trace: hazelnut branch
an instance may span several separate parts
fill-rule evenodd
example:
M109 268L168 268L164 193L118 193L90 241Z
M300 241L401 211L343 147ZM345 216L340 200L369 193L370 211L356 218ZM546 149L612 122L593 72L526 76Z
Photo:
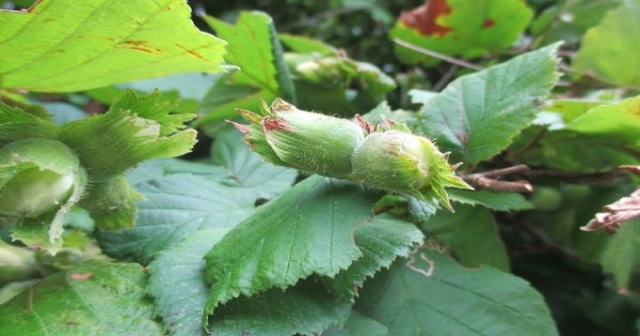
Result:
M503 176L520 173L528 171L529 167L525 165L517 165L515 166L493 170L462 176L462 180L479 189L484 189L499 192L529 193L533 191L533 188L529 182L524 180L516 181L501 181L497 179Z

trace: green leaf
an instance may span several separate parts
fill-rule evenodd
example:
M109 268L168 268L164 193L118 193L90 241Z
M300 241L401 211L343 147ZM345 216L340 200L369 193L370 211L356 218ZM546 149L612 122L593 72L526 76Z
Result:
M146 201L138 203L138 209L136 227L129 229L123 229L119 233L108 231L97 231L97 237L104 252L116 258L132 258L144 264L148 263L156 252L161 251L182 240L187 234L206 228L229 228L234 226L241 220L253 212L255 199L253 193L243 189L226 187L201 177L184 174L177 174L160 178L136 185L137 189L146 197Z
M576 250L585 258L601 265L604 272L613 275L613 285L618 289L628 289L633 280L635 270L640 263L640 220L635 219L625 223L613 236L604 232L593 232L576 234Z
M148 0L120 2L116 1L90 0L80 2L69 0L44 0L38 2L26 12L16 11L0 11L0 24L3 28L0 35L0 87L49 92L67 92L85 90L134 80L188 72L217 72L223 69L224 41L197 30L190 20L190 8L183 0Z
M161 96L158 92L144 97L129 91L114 102L107 113L68 123L60 128L60 140L76 151L80 157L83 164L92 180L100 182L118 175L147 159L175 157L189 152L195 143L197 132L192 129L185 129L184 123L192 119L195 115L171 113L171 104L160 102Z
M347 269L340 272L332 279L323 278L326 287L336 294L340 299L352 302L357 294L357 288L361 287L366 279L372 276L383 268L388 268L397 257L406 257L410 252L413 245L423 242L424 234L414 225L387 215L379 215L372 221L357 229L355 235L355 242L358 248L362 252L363 256L355 261Z
M553 55L560 44L555 44L523 55L480 72L461 77L450 84L438 95L428 100L417 116L419 122L415 126L431 137L435 137L440 148L445 151L452 151L454 159L474 163L493 157L510 144L513 138L534 119L537 108L544 100L559 78L556 70L557 58Z
M606 138L595 138L577 133L557 131L549 133L540 140L538 146L528 151L526 157L523 157L523 161L532 166L543 166L560 170L582 172L586 173L607 171L616 168L621 165L632 165L640 162L640 150L620 146L618 143L608 141Z
M622 147L640 149L640 135L638 131L640 127L640 96L627 99L616 104L598 106L589 110L566 125L565 129L589 135L607 142L616 143Z
M381 323L396 335L405 335L440 334L444 331L453 335L558 335L553 321L542 297L524 280L490 267L471 269L462 267L449 257L430 250L424 249L417 252L407 260L396 262L389 271L380 274L366 283L354 308L358 312Z
M283 192L292 185L297 175L297 171L293 169L283 168L264 161L259 155L254 152L247 146L241 142L242 134L234 129L221 134L216 139L212 148L212 160L215 165L225 168L227 174L227 178L222 183L252 190L255 194L257 198L264 198L269 199Z
M204 276L205 263L203 257L227 232L228 228L216 228L197 231L191 234L178 244L159 253L157 257L149 266L150 272L149 293L154 296L156 308L172 335L186 336L188 335L201 336L203 332L203 313L209 292Z
M545 44L552 43L556 41L563 40L568 43L578 43L586 31L592 27L597 25L608 11L620 5L623 0L573 0L559 2L550 6L541 13L531 25L531 29L534 36L539 36L541 44Z
M301 36L289 34L281 34L283 33L277 35L281 42L291 49L291 51L298 53L318 53L325 56L333 55L337 54L337 50L332 46L321 41L310 38L305 36Z
M499 235L497 224L491 212L485 208L466 205L458 205L455 213L441 211L437 213L426 222L421 223L422 229L434 235L450 247L463 265L471 267L477 267L483 265L489 265L505 271L509 271L509 260L505 246Z
M284 289L313 274L332 277L362 256L355 243L353 233L354 228L372 221L372 201L366 198L362 186L350 182L313 176L300 183L258 209L255 213L237 226L218 243L206 256L207 266L207 281L213 284L212 292L207 305L207 312L211 314L216 307L240 295L249 296L273 287Z
M358 336L362 335L373 336L385 336L389 335L389 331L385 326L373 319L367 317L355 311L352 311L345 325L340 328L335 326L326 331L321 335L328 336Z
M466 58L473 58L490 51L495 52L510 48L527 26L533 14L523 1L513 0L480 0L471 2L464 0L433 0L409 12L403 12L395 26L390 33L391 37L405 41L427 49L448 55L459 55ZM404 47L396 46L395 51L402 62L413 64L422 62L435 63L435 59Z
M542 112L539 112L536 119L531 123L535 125L547 125L548 130L558 130L564 128L566 124L571 122L593 108L602 105L607 104L609 102L588 100L568 99L561 99L549 101L547 106L544 107Z
M631 165L640 162L640 137L637 130L640 126L640 120L637 111L640 106L640 95L614 104L599 105L590 109L569 122L560 130L549 132L539 140L539 144L526 153L525 162L534 165L542 165L557 169L573 171L591 172L604 171L613 169L620 165Z
M205 162L198 162L172 158L173 159L153 159L144 161L133 169L126 172L127 178L133 186L170 175L177 174L188 174L195 175L211 179L216 181L226 179L228 174L222 167L214 166Z
M453 189L449 189L448 193L452 201L464 204L475 205L481 205L487 208L498 211L504 211L527 210L532 209L532 205L528 202L523 195L514 193L503 193L493 192L486 190L476 190L472 191L468 190Z
M27 289L4 305L0 306L0 325L4 325L3 336L40 335L163 335L162 328L154 320L153 305L145 294L146 276L139 264L120 264L93 263L80 266L51 275L32 287Z
M250 298L242 297L233 300L217 309L215 314L210 320L210 331L215 335L233 336L248 333L252 335L319 335L332 324L341 324L349 317L349 306L326 294L324 289L320 284L310 280L304 280L285 291L278 289L271 289Z
M204 97L200 103L199 109L206 112L203 118L210 120L220 120L224 118L232 118L237 116L236 107L241 106L248 110L259 110L259 99L273 96L266 93L262 90L254 85L240 84L235 84L233 80L233 73L218 78ZM207 120L197 120L196 122L204 123Z
M228 54L224 57L228 63L238 66L242 70L229 75L230 82L226 82L234 88L221 91L227 96L241 96L239 92L246 93L250 86L256 89L255 97L251 97L250 103L258 104L258 97L269 101L277 97L281 97L286 100L295 102L295 89L284 61L281 44L278 39L273 20L267 14L255 11L251 12L240 12L240 14L235 25L231 25L225 22L209 16L204 17L205 21L210 25L219 37L228 41ZM206 115L198 122L203 123L212 120L218 120L234 115L234 108L241 108L250 109L247 101L241 98L235 104L213 104L210 100L217 100L218 90L210 91L205 100L204 106L214 106L213 110L207 111ZM223 102L230 101L227 97Z
M608 12L597 26L589 30L582 39L581 46L572 61L573 69L588 74L608 83L616 85L640 87L640 60L630 51L631 46L637 45L640 40L640 28L637 24L640 13L640 0L625 0L619 7Z

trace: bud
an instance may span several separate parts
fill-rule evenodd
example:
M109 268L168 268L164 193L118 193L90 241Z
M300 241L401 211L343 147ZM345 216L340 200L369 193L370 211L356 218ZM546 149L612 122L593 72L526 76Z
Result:
M254 124L248 126L235 124L237 128L246 134L244 141L268 161L278 164L325 176L341 178L349 175L352 171L350 158L353 151L364 139L365 134L363 128L348 120L299 110L294 106L280 99L276 99L270 108L262 107L263 117L254 113L246 111L241 112L244 118Z
M448 210L452 210L448 196L444 188L451 187L473 189L462 180L454 174L455 167L448 164L448 154L441 153L433 143L426 138L399 130L389 130L382 132L370 134L354 152L352 156L353 174L354 178L381 189L410 195L418 199L429 201L434 198L442 202Z
M83 188L85 176L78 158L73 151L59 141L37 138L30 138L9 143L0 149L0 214L16 217L34 218L57 209L69 199L76 188Z

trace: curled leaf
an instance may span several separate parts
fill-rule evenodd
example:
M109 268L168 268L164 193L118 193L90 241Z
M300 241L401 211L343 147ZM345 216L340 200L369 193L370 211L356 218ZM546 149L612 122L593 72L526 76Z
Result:
M620 226L633 218L640 217L640 189L638 189L629 196L628 197L624 197L617 201L604 207L602 212L596 213L595 217L586 225L580 228L584 231L594 231L598 229L603 229L610 233L615 233Z

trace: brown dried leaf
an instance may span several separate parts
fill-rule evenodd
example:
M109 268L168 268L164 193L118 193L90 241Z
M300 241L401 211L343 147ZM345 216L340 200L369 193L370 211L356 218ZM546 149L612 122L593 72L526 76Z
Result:
M602 212L597 213L594 218L586 225L580 228L584 231L594 231L601 228L610 233L615 233L618 228L625 222L632 219L640 216L640 189L638 189L629 196L628 197L624 197L617 201L604 207Z
M637 175L640 175L640 166L626 165L624 165L619 167L620 169L633 173Z

